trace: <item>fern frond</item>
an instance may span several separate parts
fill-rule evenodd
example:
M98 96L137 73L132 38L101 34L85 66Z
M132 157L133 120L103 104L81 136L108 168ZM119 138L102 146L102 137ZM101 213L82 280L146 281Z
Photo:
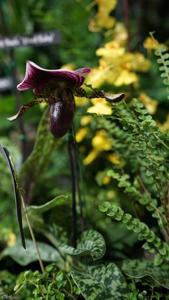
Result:
M100 211L104 213L108 216L114 219L114 220L122 222L127 228L130 231L132 231L138 235L138 239L144 241L146 241L146 246L145 244L146 249L152 250L152 252L158 255L157 258L159 259L155 259L155 264L159 264L163 262L165 260L169 261L169 248L168 244L162 241L145 223L141 222L138 218L134 218L131 214L126 213L119 207L109 202L105 202L99 206Z
M155 55L158 57L157 62L159 65L159 70L161 73L161 75L160 75L162 79L163 83L165 86L169 86L169 54L167 51L166 53L167 49L165 46L159 46L157 50L155 51ZM166 90L169 92L169 89ZM169 96L168 94L168 98L169 100Z
M138 182L142 179L140 178L135 178L135 182L133 184L131 183L128 175L126 174L121 174L116 171L112 170L108 170L106 174L110 177L114 179L118 182L118 186L119 188L123 188L125 193L130 195L133 199L133 200L137 202L141 205L145 207L148 211L152 213L152 217L156 218L158 222L159 226L162 230L165 230L167 223L167 221L163 212L162 211L162 205L160 208L156 199L151 197L150 193L147 192L149 191L144 191L144 192L139 190L140 183Z

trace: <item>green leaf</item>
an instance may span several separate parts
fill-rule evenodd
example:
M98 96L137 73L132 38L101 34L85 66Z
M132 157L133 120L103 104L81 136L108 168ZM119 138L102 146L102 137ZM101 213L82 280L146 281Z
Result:
M26 242L27 247L25 251L22 246L21 243L17 243L15 246L7 248L1 253L0 259L5 258L3 257L9 256L19 264L23 266L27 265L35 261L38 261L38 258L37 251L32 240L27 239ZM40 254L42 260L48 262L55 262L59 264L59 266L62 262L62 259L60 255L56 249L49 245L42 242L37 242Z
M108 264L93 266L88 266L83 270L79 271L74 269L71 273L72 278L80 290L83 296L87 300L104 300L102 299L111 300L116 300L125 299L125 294L127 294L127 289L125 280L122 274L117 266L113 263L108 263Z
M137 278L137 279L145 277L150 277L159 285L166 288L167 289L169 289L169 276L168 278L169 271L169 267L167 264L163 265L157 266L154 265L153 261L147 260L125 260L123 263L122 267L122 271L128 276L132 278Z
M169 78L167 78L163 80L164 85L169 85Z
M82 233L81 239L77 247L79 249L85 249L89 251L90 251L90 255L91 255L93 260L97 260L102 258L104 256L106 248L105 242L103 237L99 232L92 230L87 230Z
M15 172L13 164L9 153L7 149L1 145L0 146L0 151L3 157L6 162L11 174L13 186L15 199L17 215L17 217L20 233L21 238L23 247L26 248L24 233L23 229L22 220L22 212L21 203L22 201L20 192L17 181L16 177L17 177Z
M31 189L30 197L32 197L33 191L37 181L38 181L40 176L44 171L49 162L49 159L51 154L54 150L57 143L58 143L58 139L54 138L50 132L48 126L48 109L46 109L43 114L37 130L36 139L34 145L34 147L31 153L26 160L22 166L19 173L19 179L23 187L30 191Z
M44 226L44 222L43 217L42 215L46 212L54 208L63 204L68 200L68 196L64 195L60 195L58 196L44 204L36 206L37 205L32 205L28 207L27 208L27 213L32 225L35 229L42 229Z
M85 255L92 257L93 262L94 261L99 259L103 257L104 256L106 247L105 242L102 236L99 232L92 230L88 230L83 232L80 240L78 244L76 249L72 247L66 246L66 245L60 248L65 254L76 256L87 256Z
M90 251L86 249L80 249L74 248L70 246L66 245L62 246L61 245L60 250L61 252L67 255L74 256L84 256L89 255L90 257Z
M39 214L42 214L48 211L57 206L59 206L65 203L65 202L68 198L68 196L64 195L60 195L58 196L53 199L42 205L37 205L39 206L32 205L27 208L27 212L30 213L30 214L35 212Z

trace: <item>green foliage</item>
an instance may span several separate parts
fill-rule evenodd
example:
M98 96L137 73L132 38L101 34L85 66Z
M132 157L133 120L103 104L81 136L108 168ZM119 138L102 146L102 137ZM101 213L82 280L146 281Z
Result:
M0 257L1 259L7 256L9 256L13 259L19 264L23 266L25 266L33 262L38 260L38 257L36 248L34 247L34 243L30 240L26 239L26 251L23 247L21 243L17 242L13 247L9 247L7 248L2 252ZM41 258L44 261L50 262L54 261L58 263L58 265L62 265L62 260L58 251L51 246L46 244L42 242L37 242L38 247L40 252Z
M30 220L32 227L36 229L37 228L38 228L40 232L45 226L44 220L43 218L43 214L47 212L56 207L59 207L67 201L68 201L69 197L65 195L59 195L61 196L57 196L53 199L49 201L44 204L40 205L29 205L26 209L26 211ZM25 221L25 225L26 227L26 223Z
M33 272L32 271L28 271L21 273L17 281L15 288L16 295L20 297L19 299L27 299L38 300L42 299L60 300L72 299L77 299L79 291L68 273L61 271L57 269L55 264L51 264L46 267L44 275L37 271ZM31 292L29 295L29 290Z
M109 263L104 265L88 266L82 271L74 269L71 273L72 277L79 288L82 294L86 300L94 300L99 299L97 300L105 299L109 300L118 299L126 299L127 289L126 283L124 277L117 266L113 263Z
M132 215L124 212L121 208L108 202L104 202L104 203L100 205L100 211L105 213L106 215L111 217L112 218L117 221L119 221L125 224L128 230L132 231L138 234L138 239L142 241L146 241L149 247L148 250L150 250L154 255L157 251L158 255L155 261L156 264L159 264L163 262L163 260L169 260L169 246L165 243L161 241L159 237L157 237L153 231L144 223L142 222L137 218L132 217Z
M98 121L99 126L106 129L112 137L113 141L114 141L113 146L114 151L117 151L122 157L126 158L125 162L132 167L132 173L133 173L140 169L140 172L144 171L145 176L147 183L153 185L153 179L160 184L166 183L168 176L167 170L168 164L167 160L168 154L168 134L165 135L160 131L152 117L140 101L134 98L131 102L127 103L123 102L113 108L113 116L106 119L101 117ZM153 186L154 190L158 189Z
M62 1L57 1L57 8L54 8L56 5L55 1L50 3L50 11L49 7L43 11L43 9L39 10L39 7L35 5L34 14L38 23L48 30L55 28L61 32L61 43L58 48L59 56L63 64L66 64L71 62L80 68L88 62L88 66L94 65L96 61L95 51L99 37L98 33L91 33L88 28L88 24L90 16L90 1L88 0L80 1L68 0L64 2ZM85 38L82 38L82 31ZM90 51L85 51L86 49L90 49ZM67 16L65 19L65 15Z
M169 138L168 133L165 134L160 131L155 122L141 103L135 99L127 104L125 102L120 104L114 108L112 117L106 119L104 118L98 120L99 126L108 130L113 142L113 149L116 154L116 151L125 162L124 166L120 171L114 170L106 171L106 174L118 181L118 185L120 189L122 188L132 199L145 207L150 212L152 216L158 220L158 224L167 240L168 237L168 208L167 201L169 173L168 157L169 143Z
M132 185L128 174L121 174L116 171L112 170L108 170L107 173L108 176L116 180L117 180L119 188L123 188L125 193L129 195L133 200L137 202L141 205L145 206L148 211L151 212L152 216L153 217L157 219L158 223L162 230L165 230L165 226L167 225L167 221L162 206L158 207L157 205L158 205L157 199L153 199L150 195L147 190L143 191L139 190L140 185L142 188L142 183L139 176L135 178L133 185Z
M48 165L51 153L53 152L58 141L54 139L54 138L51 134L48 129L47 118L48 120L48 111L47 109L44 113L38 128L37 132L37 136L35 144L33 150L30 155L25 162L22 167L19 174L19 178L21 185L25 188L26 194L27 202L30 202L32 199L33 190L39 178L39 175L44 172L46 166Z
M14 295L14 288L16 280L15 276L7 271L0 271L0 299L5 300L3 299L10 300L19 300L19 298L15 296Z
M82 233L80 240L78 243L77 248L66 246L61 247L61 251L69 255L76 256L87 256L91 257L93 261L100 259L104 256L105 252L105 242L101 234L100 233L93 230L87 230Z
M13 164L13 163L11 159L10 154L6 148L1 145L0 146L0 151L4 159L5 160L11 175L13 187L15 200L17 215L17 217L20 233L23 247L25 248L25 241L23 229L22 220L22 198L18 184L17 177Z
M84 231L82 234L80 242L78 244L78 248L83 249L88 249L92 258L94 261L100 259L104 256L105 252L105 243L104 239L101 234L93 230L87 230L89 231Z
M163 84L167 86L169 86L169 53L165 51L167 51L167 50L166 46L159 46L155 52L155 55L158 57L157 62L159 65L159 70L161 73L161 75L160 75L163 80ZM167 88L167 92L169 93L169 88ZM169 96L168 94L168 98L169 100Z
M0 209L0 213L1 225L3 222L4 226L8 227L13 226L13 228L16 227L15 216L15 204L11 202L13 198L12 193L12 184L9 170L6 166L6 162L3 157L4 156L0 155L0 174L2 174L1 178L0 193L1 202ZM15 166L19 167L21 160L20 153L18 148L16 144L15 146L12 141L9 141L9 139L1 137L0 140L0 144L5 146L9 151L11 154L12 152L13 159ZM7 204L10 200L11 205Z
M168 105L165 99L165 92L157 75L157 62L164 85L169 86L169 56L165 48L159 47L156 52L158 62L152 61L151 72L146 71L150 62L138 54L138 61L135 60L134 48L138 51L136 43L140 38L135 31L133 40L133 27L138 28L137 20L125 20L130 34L130 42L123 24L123 7L118 6L117 12L120 17L108 31L92 32L92 17L97 11L97 22L101 21L102 25L113 17L113 11L109 11L109 1L104 1L77 0L57 1L33 0L25 2L20 0L12 1L0 0L0 19L1 35L24 34L49 30L58 30L61 36L61 44L52 46L32 48L28 47L6 51L0 50L1 66L1 76L10 76L16 67L18 72L24 73L25 61L30 59L45 67L56 68L68 63L74 67L93 66L93 81L99 84L99 79L104 84L103 89L109 92L126 93L126 100L112 105L112 116L92 116L89 124L81 126L87 128L87 135L79 146L80 158L87 155L89 148L94 147L97 162L85 167L78 167L82 169L81 194L84 217L84 223L78 208L77 248L72 247L71 240L72 231L71 220L71 199L70 195L71 183L65 139L55 140L49 132L48 125L48 110L44 112L39 124L40 110L36 109L24 116L23 123L26 134L28 159L21 165L22 149L18 123L11 124L5 119L15 111L15 97L7 90L0 99L0 121L1 137L0 142L12 155L19 177L19 186L17 180L17 174L13 173L16 194L22 192L27 205L23 219L24 230L26 238L26 252L22 247L15 232L14 206L11 199L10 175L4 162L0 157L0 172L1 176L0 191L0 253L1 263L0 282L0 299L19 300L54 300L81 299L92 300L121 299L132 300L169 299L168 265L169 255L169 133L160 131L158 124L167 119ZM160 102L154 116L150 115L144 105L138 99L128 100L134 97L140 98L147 93ZM113 147L101 152L99 146L93 147L93 139L99 130L105 131ZM41 258L46 267L43 274L39 272L38 255L35 245L30 239L26 219L26 213L29 218L36 238ZM120 88L113 83L106 85L103 78L109 69L123 82L129 81L129 88L126 84ZM78 129L89 103L77 107L76 120ZM141 5L132 3L131 13L135 12L139 23L143 21L137 16L143 12L148 16L150 10L141 10ZM31 92L19 97L24 103L32 97ZM110 163L109 156L115 154L121 163ZM151 20L155 18L157 4L151 5ZM111 58L115 55L118 59L111 64ZM95 53L97 47L97 55L101 57L98 62ZM145 67L144 74L139 75ZM39 122L36 138L35 133ZM6 158L10 164L10 157ZM11 274L3 270L10 270Z
M169 283L168 276L169 268L167 264L163 264L159 266L155 266L152 260L137 260L131 259L133 260L124 260L122 266L122 270L125 274L131 278L133 278L137 279L145 277L149 277L153 279L155 284L159 285L166 288L167 289L169 289Z

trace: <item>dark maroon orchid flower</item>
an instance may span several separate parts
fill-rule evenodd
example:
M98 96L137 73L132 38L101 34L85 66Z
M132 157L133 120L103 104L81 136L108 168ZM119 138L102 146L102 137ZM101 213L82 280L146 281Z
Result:
M17 89L20 91L24 91L30 89L32 89L36 97L36 99L27 104L22 106L17 114L9 119L11 121L16 119L26 111L34 105L39 103L44 102L48 103L50 108L49 110L50 114L50 127L51 131L55 137L60 137L64 135L68 130L73 120L74 112L75 111L74 94L75 90L78 90L83 83L86 75L90 72L90 68L83 68L73 71L66 70L62 69L58 70L52 70L44 69L40 67L36 64L28 60L26 67L26 71L25 76L21 83L18 84Z
M56 70L52 70L44 69L32 62L28 60L26 67L26 71L24 79L17 86L18 91L24 91L32 88L36 98L28 104L21 106L21 107L17 114L10 118L7 118L11 121L15 120L19 117L26 111L33 106L39 103L44 102L49 103L50 124L50 128L53 135L58 138L63 136L69 129L72 123L74 115L75 109L74 95L81 96L85 96L89 98L97 97L101 97L111 102L116 102L121 100L124 96L124 94L119 94L111 96L106 96L103 91L94 90L91 86L87 86L92 90L92 94L88 95L85 90L81 88L82 84L84 83L85 77L90 71L90 68L86 67L72 71L62 69Z

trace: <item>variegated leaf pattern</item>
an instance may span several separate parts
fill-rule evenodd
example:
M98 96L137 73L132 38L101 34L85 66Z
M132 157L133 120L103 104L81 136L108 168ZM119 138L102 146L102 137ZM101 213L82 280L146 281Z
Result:
M80 290L83 296L87 300L114 300L127 299L127 287L125 279L118 267L113 263L109 263L107 264L103 264L94 266L90 266L86 267L82 271L74 270L71 273L72 278Z
M151 277L154 281L155 283L164 287L167 289L169 289L169 275L168 277L169 271L169 267L166 263L165 265L163 264L159 266L155 266L153 261L144 259L141 260L135 259L132 260L125 260L122 265L122 270L125 274L131 278L135 278L137 279L145 277Z
M106 248L105 242L103 237L100 233L96 231L91 229L91 230L84 231L82 234L80 242L78 244L78 249L85 249L90 251L90 254L93 260L97 260L102 258L104 256Z
M92 260L97 260L103 257L105 253L105 250L106 248L104 239L100 233L96 231L91 229L92 230L87 230L83 232L80 240L78 244L76 249L72 247L68 246L64 245L66 246L61 247L61 251L65 253L66 254L74 256L84 256L88 255L88 256L92 257Z

